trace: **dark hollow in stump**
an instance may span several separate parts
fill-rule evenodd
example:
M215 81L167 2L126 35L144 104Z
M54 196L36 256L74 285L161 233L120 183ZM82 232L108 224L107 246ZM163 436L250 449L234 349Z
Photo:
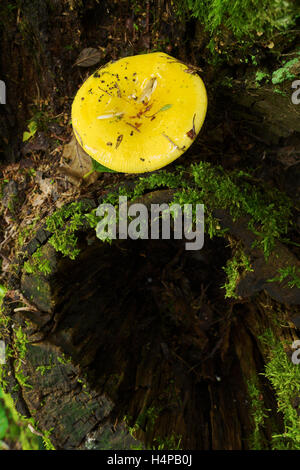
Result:
M286 329L279 326L283 308L262 291L252 298L224 299L225 272L222 268L232 254L225 238L207 239L201 251L186 251L183 240L116 240L111 245L102 243L90 228L79 233L80 253L74 261L60 256L45 239L44 248L52 267L51 275L22 273L20 286L26 308L14 311L10 302L5 303L14 322L14 331L20 324L30 340L25 357L20 367L26 380L21 382L11 359L9 384L21 413L34 417L40 430L51 430L51 440L57 449L80 449L131 448L137 444L130 434L134 434L140 446L170 449L248 449L254 428L252 405L247 384L255 377L266 408L272 410L262 431L262 438L269 446L274 428L283 432L282 417L278 414L274 393L261 373L267 360L259 336L270 328L279 340L287 340L290 345L295 337L292 323Z

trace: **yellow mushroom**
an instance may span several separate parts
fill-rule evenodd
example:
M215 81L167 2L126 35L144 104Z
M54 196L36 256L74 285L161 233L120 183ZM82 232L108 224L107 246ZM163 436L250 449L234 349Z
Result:
M128 173L144 173L161 168L178 158L191 144L200 130L206 115L207 99L205 87L200 77L187 65L164 53L158 52L148 54L126 57L103 66L85 81L77 93L72 106L72 123L75 135L79 143L92 158L108 168L116 171Z

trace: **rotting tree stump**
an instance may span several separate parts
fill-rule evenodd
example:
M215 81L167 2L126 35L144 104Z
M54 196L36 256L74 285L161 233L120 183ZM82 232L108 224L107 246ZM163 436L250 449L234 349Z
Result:
M273 258L266 264L260 251L251 251L252 236L247 229L247 221L233 222L227 213L221 211L216 214L233 238L240 240L251 255L255 270L242 276L237 288L240 297L234 301L224 298L225 273L222 269L231 254L227 238L207 240L200 253L186 252L181 241L116 241L111 246L102 244L88 228L80 233L80 255L73 261L63 258L48 244L48 232L41 228L17 262L4 303L4 314L10 323L0 330L13 356L7 358L5 381L22 415L34 418L37 428L51 432L50 438L57 449L126 448L136 444L127 430L134 426L136 437L145 445L189 449L249 449L254 425L247 381L256 376L264 407L272 411L261 434L268 447L274 430L282 432L283 425L270 384L260 375L268 359L260 337L269 328L280 341L291 344L298 334L295 325L299 327L299 291L266 281L277 273L278 264ZM85 27L76 9L71 16L65 15L63 4L48 10L44 1L24 2L23 13L33 33L20 42L17 20L12 16L8 36L3 35L2 70L8 72L3 77L7 82L9 107L1 108L2 135L11 141L2 146L8 161L15 161L25 121L30 118L28 108L35 96L48 97L57 114L62 111L56 94L50 92L58 86L61 97L72 96L82 79L76 67L70 81L69 71L75 57L64 49L67 44L77 43L81 32L90 39L80 47L106 42L106 30L101 28L92 8L84 19L89 27ZM204 75L206 84L216 81L216 96L208 89L210 105L207 118L207 128L215 134L217 118L227 122L227 109L236 122L243 121L251 133L271 145L299 130L299 108L290 103L291 84L288 80L283 90L287 96L275 94L271 85L258 86L253 79L245 85L244 64L236 67L234 84L227 92L219 83L220 68ZM52 272L49 276L22 273L23 262L42 245L51 262ZM288 191L293 196L300 186L297 179L291 186L298 164L286 169ZM17 333L19 326L28 338L26 356L19 360L21 345ZM286 246L278 244L279 261L290 259L291 263L298 262ZM197 40L194 46L199 56L206 50ZM224 144L215 137L208 138L220 148ZM94 2L97 9L105 11L105 3ZM92 28L88 19L94 17Z
M250 253L252 240L244 220L233 222L226 210L215 214L223 225L229 228L226 238L206 239L202 251L185 251L184 240L116 240L110 245L97 240L94 230L84 226L78 234L80 253L75 260L67 259L55 251L48 241L50 235L44 226L24 249L23 255L17 262L4 303L4 314L10 321L3 334L12 354L7 361L5 378L8 389L15 399L17 408L24 416L33 417L38 430L51 431L50 438L56 449L128 449L138 445L131 436L133 430L140 446L170 449L250 449L254 426L253 411L248 383L255 379L264 406L271 411L261 432L261 438L266 448L270 447L273 432L283 432L282 416L278 413L274 392L262 374L268 358L261 336L269 329L277 339L290 345L298 337L295 325L299 325L299 289L290 289L278 283L267 284L266 279L274 274L274 259L265 264L258 249ZM238 287L239 299L224 299L225 272L222 268L232 255L227 237L239 239L256 264L254 271L241 278ZM51 274L27 274L22 265L40 246L51 265ZM171 191L157 191L142 198L143 203L171 201ZM14 358L20 353L20 338L16 333L20 327L28 339L26 353L20 362ZM278 244L280 255L299 263L288 249Z

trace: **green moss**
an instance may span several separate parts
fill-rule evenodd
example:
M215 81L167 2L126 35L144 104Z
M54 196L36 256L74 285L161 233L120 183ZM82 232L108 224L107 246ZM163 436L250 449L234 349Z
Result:
M269 76L269 74L265 72L259 70L259 71L256 72L255 81L259 83L260 82L263 80L268 78Z
M28 383L29 377L23 374L22 366L25 360L27 349L28 340L26 335L20 326L19 328L14 330L14 355L15 357L14 362L15 376L19 384L23 387L32 388L32 386Z
M25 359L27 348L28 340L26 335L23 331L21 327L18 327L20 328L14 330L15 334L15 348L18 353L18 359L20 363Z
M182 450L181 444L182 438L182 437L183 436L172 433L171 435L163 438L164 437L159 437L159 436L154 439L154 441L152 449L155 450Z
M17 194L11 194L7 203L7 206L12 216L14 216L16 212L16 209L18 205L19 199Z
M191 14L201 22L209 33L211 37L211 50L213 50L219 36L228 30L232 33L239 42L242 47L247 43L249 45L255 43L258 37L256 33L264 33L264 38L269 37L276 31L284 31L294 26L300 13L293 0L209 0L205 1L201 0L180 0L178 3L178 12L181 16L185 14L187 17Z
M251 267L250 261L246 254L245 254L241 248L238 248L232 259L228 260L226 266L223 268L227 276L227 280L223 287L225 290L225 298L239 298L235 292L236 287L238 280L243 272L250 271L254 271Z
M41 365L36 368L37 373L38 372L40 372L40 373L43 377L48 371L52 370L53 366L54 365Z
M67 256L71 259L75 259L80 251L77 246L78 238L77 240L76 232L82 228L86 220L84 215L90 208L91 203L87 202L85 203L81 201L79 202L75 202L63 207L50 216L47 220L47 230L52 233L49 243L55 248L55 250L60 252L65 256Z
M7 445L11 448L26 450L37 450L41 448L41 438L33 434L28 427L28 420L24 419L16 410L12 397L0 390L0 450L5 449L5 445ZM5 417L6 423L5 430L3 427L3 420L2 423L2 429L1 426L1 417Z
M6 428L5 435L3 438L4 442L16 449L29 450L55 450L50 440L50 436L53 428L48 431L38 432L39 435L33 434L29 428L29 424L33 428L37 428L33 418L26 418L17 411L12 397L8 394L1 390L0 391L0 416L1 414L1 409L4 410L8 421L8 427ZM0 442L0 451L1 449L1 440Z
M161 410L157 407L151 406L140 413L136 421L132 426L132 417L128 416L123 417L126 424L129 432L134 439L137 431L142 430L146 433L148 431L152 431Z
M278 94L284 97L287 97L288 95L287 93L277 88L274 88L274 93Z
M131 436L136 440L136 434L140 431L146 434L153 431L156 422L162 410L159 407L151 406L141 413L138 417L134 425L130 425L130 422L132 422L132 418L129 416L124 416L124 421ZM151 445L146 447L149 450L181 450L180 444L181 446L182 436L176 434L172 432L171 434L163 437L159 436L154 437L153 441ZM131 446L131 450L140 450L144 448L144 447L141 443L136 446Z
M9 370L8 363L8 359L12 357L13 355L11 348L9 348L6 344L5 353L6 363L0 365L0 389L5 390L6 390L8 385L7 380L7 378Z
M268 416L268 411L265 407L262 393L259 388L257 377L251 379L253 380L248 381L248 390L250 401L251 413L253 420L254 429L252 434L250 438L250 448L253 450L261 450L266 449L266 445L265 438L263 432L265 421Z
M196 204L204 204L205 210L205 232L211 237L225 237L228 229L225 227L221 228L219 222L213 215L214 209L226 209L235 221L242 217L248 219L248 227L256 236L255 245L261 248L267 260L274 247L276 240L285 238L291 223L292 203L290 199L282 193L275 189L267 186L263 187L253 183L251 174L240 171L233 171L227 174L221 166L215 167L205 162L201 162L186 169L179 167L176 172L170 173L164 170L145 177L140 177L133 190L126 190L122 188L117 192L110 193L102 202L118 206L119 195L125 195L132 201L149 191L160 188L179 189L174 193L173 202L184 208L184 204L193 204L194 210ZM244 270L251 271L250 261L239 247L232 260L228 262L225 268L228 278L224 286L226 293L226 297L235 297L235 287L239 276ZM97 218L93 215L93 226L97 225Z
M49 429L51 430L45 431L42 433L42 438L45 449L46 450L55 450L55 448L52 443L50 439L50 436L54 428Z
M274 30L275 29L282 30L294 24L295 16L295 7L294 3L290 1L274 0L236 0L233 2L230 0L209 0L205 2L201 0L186 0L188 6L194 16L206 22L208 30L213 33L223 24L239 38L247 34L254 34L258 31Z
M57 356L57 361L63 365L71 364L72 362L71 358L68 358L64 355L66 354L61 353L60 356Z
M285 345L281 343L275 338L274 334L271 330L267 330L260 338L268 354L269 360L265 367L264 375L270 382L276 396L278 411L283 417L284 428L284 432L280 434L273 434L272 439L272 448L279 450L300 450L300 421L298 413L297 402L299 398L300 382L300 368L298 364L294 364L291 359L287 354L285 350Z
M0 284L0 311L1 309L2 303L7 290L5 286Z
M41 273L42 274L47 275L51 274L52 268L51 270L51 265L50 261L43 252L43 248L39 247L32 256L32 257L31 261L26 261L23 266L24 270L27 274L37 274Z
M19 231L18 236L17 243L18 247L22 247L31 235L33 235L34 231L35 228L37 223L40 218L39 216L38 216L34 218L33 222L25 227Z
M214 216L214 209L225 209L230 213L234 221L242 217L248 219L248 227L256 236L255 245L261 248L266 258L271 254L277 239L285 239L289 227L291 223L292 203L288 197L272 187L262 186L253 183L252 174L241 171L233 171L229 174L220 166L215 167L204 161L187 168L179 167L173 173L163 170L138 179L133 189L128 189L121 187L116 191L111 192L100 202L114 205L118 210L119 196L126 196L132 201L153 190L161 188L174 189L173 203L177 203L184 209L184 204L192 204L195 211L196 204L205 204L205 231L211 238L216 236L221 237L227 236L227 227L220 227L220 223ZM47 228L53 234L49 240L54 249L74 260L79 253L77 232L86 227L96 228L99 219L96 215L96 209L91 209L93 203L80 201L64 206L47 219ZM238 277L242 271L251 269L249 261L241 250L225 268L229 279L224 286L227 297L234 296L234 290ZM43 265L39 267L47 271L48 265ZM41 258L37 255L38 263Z
M173 202L180 204L182 208L186 204L205 204L205 228L210 237L217 236L223 236L226 229L221 230L218 221L214 218L212 213L213 209L227 209L234 220L245 216L249 218L248 228L257 236L256 244L260 246L267 258L270 254L275 244L275 240L286 234L290 223L292 202L285 195L273 188L263 187L253 184L251 174L240 171L234 171L227 174L221 166L215 167L205 162L201 162L192 166L188 169L180 169L175 173L168 173L164 171L145 178L141 178L134 191L133 197L138 196L147 190L162 187L179 189L174 196Z
M297 77L296 72L292 71L298 69L299 71L300 67L300 60L299 58L295 58L287 62L280 68L273 72L272 77L272 81L273 85L276 85L281 83L287 80L291 80Z
M288 266L284 268L280 268L278 271L278 275L273 278L268 280L268 282L281 282L285 280L286 279L288 279L288 284L287 282L288 287L292 288L295 287L300 288L300 270L298 267L294 266Z
M28 340L24 331L20 328L13 328L13 349L6 345L5 357L6 355L6 363L0 365L0 450L7 445L12 448L22 449L23 450L54 449L49 438L51 430L42 434L43 437L39 437L31 432L28 427L28 424L34 426L34 422L32 418L29 419L22 416L18 413L14 405L13 399L9 394L4 392L8 389L7 375L10 373L9 360L13 361L14 372L17 382L11 391L15 392L19 391L20 387L27 388L33 388L28 382L30 377L24 375L22 367L26 360ZM9 319L0 311L0 317L1 335L5 334L6 329ZM8 425L5 431L5 435L1 437L1 416L6 418ZM0 306L6 290L3 286L0 286ZM46 365L44 370L42 365L36 369L43 373L48 369Z
M250 447L255 450L267 449L270 445L273 450L300 450L300 426L298 402L300 385L300 370L299 365L293 363L290 357L287 355L286 350L289 346L282 343L277 340L272 332L269 328L264 334L259 337L265 351L268 361L262 374L267 378L273 389L277 403L277 412L283 417L284 433L272 432L272 443L267 444L264 432L266 425L266 421L270 419L270 413L272 410L265 408L263 393L258 382L258 377L255 377L248 381L248 391L250 399L251 413L253 420L253 432L250 438Z
M46 105L42 105L42 106L38 108L34 106L32 108L32 112L33 116L28 122L27 126L28 130L23 133L23 142L27 141L35 135L37 131L41 131L46 132L51 124L58 122L57 118L53 118L48 111Z
M221 83L221 85L227 88L233 88L233 78L231 77L224 77L224 78Z

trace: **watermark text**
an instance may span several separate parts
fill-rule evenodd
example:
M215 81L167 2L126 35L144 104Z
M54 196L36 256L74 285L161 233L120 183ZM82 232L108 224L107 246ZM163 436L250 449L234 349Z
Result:
M204 241L204 208L203 204L196 204L193 211L193 204L184 204L182 209L181 205L174 203L170 205L165 203L161 204L151 204L150 215L147 206L141 203L133 203L128 206L126 196L119 196L118 218L116 209L113 205L108 203L100 204L96 212L96 216L101 218L97 225L96 230L97 237L102 240L125 239L129 238L134 240L141 239L170 239L172 231L174 239L183 239L188 240L185 244L186 250L199 250L203 247Z
M292 88L296 90L292 93L291 102L296 105L300 104L300 80L294 80L292 84Z
M0 104L6 104L6 86L4 81L0 80Z
M0 340L0 366L2 363L2 365L6 363L5 350L5 342L2 340Z

